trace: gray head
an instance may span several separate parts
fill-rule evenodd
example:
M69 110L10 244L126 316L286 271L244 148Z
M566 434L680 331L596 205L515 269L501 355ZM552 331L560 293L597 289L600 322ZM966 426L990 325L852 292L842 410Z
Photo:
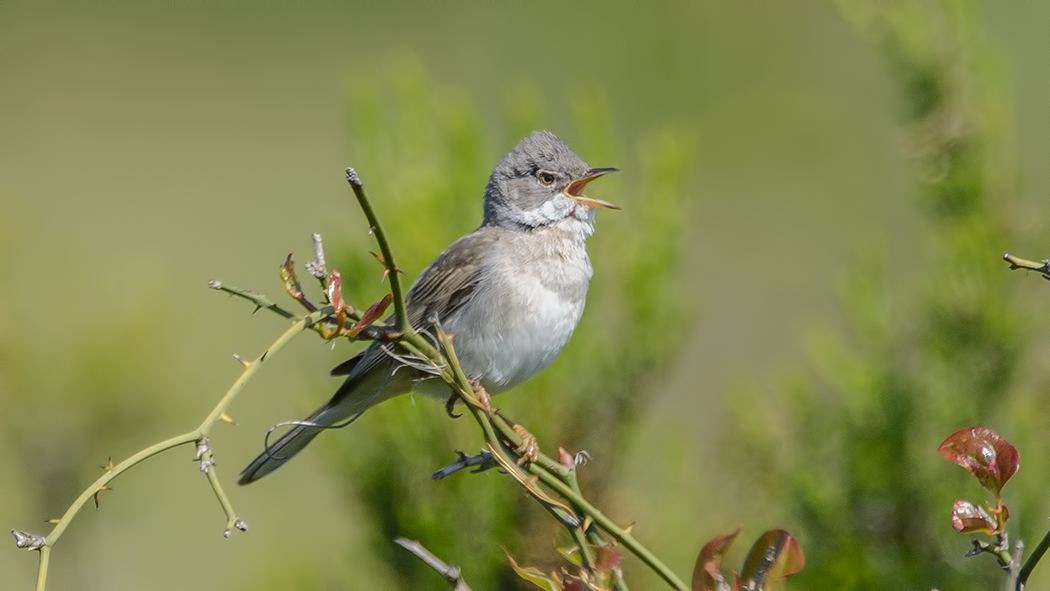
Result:
M552 225L566 220L583 222L579 226L590 232L595 207L619 209L614 205L582 195L584 186L593 179L616 170L612 168L591 168L551 132L537 131L524 138L494 169L486 189L484 217L484 225L533 228Z

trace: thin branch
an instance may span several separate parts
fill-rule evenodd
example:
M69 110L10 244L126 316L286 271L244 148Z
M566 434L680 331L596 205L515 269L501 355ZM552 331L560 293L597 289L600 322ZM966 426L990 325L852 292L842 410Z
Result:
M482 472L496 467L499 465L489 451L483 451L476 455L469 456L460 450L456 450L459 459L451 464L440 469L432 475L432 480L441 480L461 470L471 467L476 468L470 471L476 473Z
M1002 258L1010 264L1010 270L1022 269L1039 272L1044 279L1050 280L1050 260L1044 260L1040 262L1032 261L1013 256L1007 253Z
M538 460L524 465L526 470L571 503L577 510L591 518L595 523L646 564L674 589L683 590L689 589L682 580L647 548L636 540L628 531L618 526L584 498L576 486L575 490L568 482L575 482L575 473L565 466L540 453ZM520 445L520 438L503 419L495 420L487 414L473 395L473 390L461 368L453 350L451 340L438 325L435 329L445 357L454 374L454 379L448 382L464 401L492 445L491 451L496 451L496 460L501 459L495 444L507 440L513 445ZM550 503L524 482L518 479L530 494L551 511ZM498 428L504 439L496 438L495 433ZM511 471L512 467L501 462L506 470ZM562 520L572 531L572 526Z
M395 328L400 333L405 333L411 329L404 300L404 294L402 290L398 271L393 254L385 233L364 190L362 182L353 168L346 168L346 177L370 226L370 230L374 235L383 256L383 263L386 267L395 306Z
M460 567L452 566L447 564L437 557L418 542L404 538L396 538L395 542L416 556L426 564L445 578L451 584L454 591L470 591L469 587L462 578Z
M215 423L222 419L226 410L240 392L243 387L258 371L268 357L277 353L293 339L304 331L313 328L332 311L330 307L300 319L290 327L254 361L241 363L244 367L242 373L203 422L194 430L159 442L140 451L114 466L110 467L77 497L46 537L14 531L17 547L40 551L40 565L38 570L37 591L45 590L50 551L82 508L90 502L98 491L124 472L153 456L177 447L193 443L197 443L198 451L196 457L227 517L227 527L224 533L228 538L231 528L246 531L247 527L237 516L229 500L218 481L213 457L208 444L208 434ZM240 293L224 290L258 303L257 298L244 296ZM281 310L276 306L262 306L281 315ZM213 288L222 289L218 282L213 282Z
M219 290L247 300L257 305L257 310L265 308L287 319L291 319L295 317L293 313L281 307L264 296L251 291L225 285L217 280L211 280L208 285L211 289Z
M1050 547L1050 530L1044 536L1036 547L1025 561L1018 574L1016 585L1016 591L1021 591L1024 589L1028 579L1037 564Z
M192 431L165 440L148 447L131 456L105 472L82 492L66 511L49 534L44 538L45 546L54 546L73 519L82 508L92 500L96 492L127 470L157 454L177 447L195 442L198 437L198 431Z
M40 555L38 569L38 578L37 580L36 591L45 591L51 547L48 545L40 547L39 551Z
M245 533L248 529L245 522L239 518L234 509L231 502L225 493L218 479L208 437L204 436L197 443L197 459L200 463L200 468L205 474L209 483L227 518L227 525L223 535L228 538L234 528Z
M320 233L313 233L311 237L314 251L314 259L305 263L306 270L319 281L322 292L326 290L328 273L327 271L322 239Z

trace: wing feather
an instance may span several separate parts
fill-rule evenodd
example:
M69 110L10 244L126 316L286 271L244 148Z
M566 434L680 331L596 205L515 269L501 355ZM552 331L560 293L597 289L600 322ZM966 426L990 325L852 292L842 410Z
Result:
M416 328L427 328L435 316L439 319L447 318L472 299L480 282L483 271L483 261L499 238L498 234L484 227L461 238L443 252L423 271L410 288L406 296L406 305L410 323ZM392 372L392 359L381 350L379 342L374 342L367 348L332 370L332 375L347 375L347 379L329 401L329 405L336 405L353 392L358 381L371 370L384 363L390 363Z

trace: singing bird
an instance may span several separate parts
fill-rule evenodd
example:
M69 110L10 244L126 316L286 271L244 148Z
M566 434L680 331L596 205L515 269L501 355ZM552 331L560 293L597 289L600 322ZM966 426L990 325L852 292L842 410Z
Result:
M405 297L410 324L417 329L427 329L436 317L445 331L454 336L454 347L464 372L491 395L509 390L546 368L566 346L583 313L592 269L584 244L593 231L595 208L619 208L582 194L587 183L618 169L590 167L551 132L537 131L524 138L495 166L484 192L484 215L481 227L452 243L418 276ZM238 483L246 484L264 477L291 459L327 427L352 420L377 403L411 391L447 399L450 394L446 383L417 369L403 366L375 342L331 372L346 379L327 403L290 429L245 468Z

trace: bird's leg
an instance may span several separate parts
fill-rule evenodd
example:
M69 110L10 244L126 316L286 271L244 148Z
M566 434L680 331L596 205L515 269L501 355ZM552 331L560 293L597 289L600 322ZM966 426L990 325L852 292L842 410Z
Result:
M497 412L498 416L509 425L514 432L521 438L522 442L514 451L520 456L517 463L523 465L536 462L539 458L540 452L539 446L536 437L528 431L521 425L516 423L503 415Z

